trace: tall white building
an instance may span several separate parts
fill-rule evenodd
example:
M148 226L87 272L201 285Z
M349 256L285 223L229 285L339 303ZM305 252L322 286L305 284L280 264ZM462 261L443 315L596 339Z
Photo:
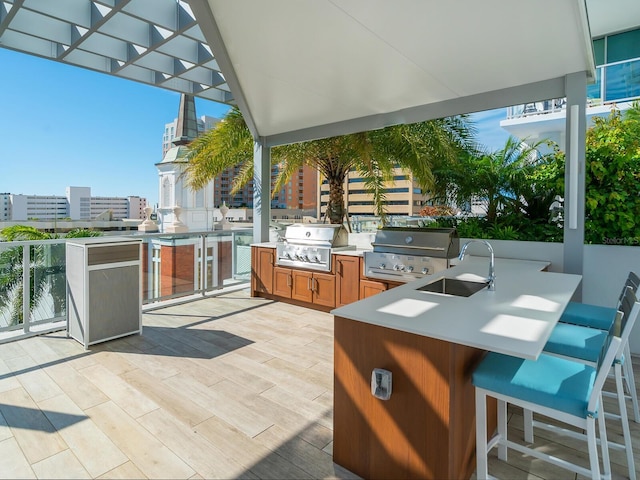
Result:
M89 220L92 218L91 213L91 191L90 187L66 187L66 200L67 198L69 212L68 216L74 220Z
M10 194L11 204L11 217L9 220L19 221L36 220L50 220L63 219L69 217L69 211L67 198L62 196L18 195Z
M56 220L68 219L75 220L90 220L107 211L111 211L111 218L115 220L126 219L143 219L147 199L136 196L124 197L91 197L91 187L66 187L66 196L54 196L7 194L0 194L0 221Z

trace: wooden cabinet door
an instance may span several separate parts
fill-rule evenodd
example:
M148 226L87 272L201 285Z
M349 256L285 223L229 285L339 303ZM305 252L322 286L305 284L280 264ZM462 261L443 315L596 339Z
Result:
M386 282L387 288L387 289L391 289L400 286L405 284L401 282Z
M292 273L291 269L287 268L279 267L274 267L274 279L273 294L286 298L291 298L292 290Z
M360 299L364 299L382 292L387 290L387 286L385 282L374 281L370 280L360 280Z
M275 249L271 248L258 247L254 247L252 254L252 280L253 290L257 292L272 294L273 292L273 274L275 255Z
M360 279L360 257L344 255L335 255L336 283L335 306L340 307L354 302L359 299Z
M336 302L335 299L335 295L336 283L335 276L331 274L315 273L314 272L312 281L313 297L313 303L329 307L335 307Z
M312 288L313 276L311 272L296 270L291 270L292 278L292 285L291 298L293 299L311 303L313 300L313 292Z

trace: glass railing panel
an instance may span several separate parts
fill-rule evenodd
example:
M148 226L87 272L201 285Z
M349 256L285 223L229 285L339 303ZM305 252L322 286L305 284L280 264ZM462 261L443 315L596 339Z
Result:
M602 97L602 74L603 68L599 66L596 70L596 80L594 84L587 85L587 98L588 102L601 101Z
M201 243L201 236L197 234L182 234L178 235L160 234L153 234L149 235L141 235L142 241L142 252L141 256L142 270L141 284L143 304L193 294L201 290L197 287L201 283L200 273L199 251Z
M177 235L157 234L149 234L141 235L143 243L142 252L142 290L143 304L189 295L208 292L250 280L250 246L252 235L252 230L225 231L197 232ZM245 250L237 248L237 241L246 246Z
M595 83L587 85L587 101L589 106L594 106L605 103L632 101L640 98L640 57L618 63L597 67ZM562 110L567 107L565 99L557 99L540 102L534 102L522 105L515 105L507 108L507 119L519 118L544 113L551 113Z
M234 232L233 268L233 279L240 280L249 281L251 274L251 249L250 245L253 241L253 235L252 231L245 231L241 232Z
M31 324L49 322L55 319L61 320L66 318L66 283L65 260L65 243L49 244L31 245L31 251L30 266Z
M625 101L640 97L640 59L607 66L605 68L605 102L620 101Z
M23 246L14 245L12 246L0 243L0 331L9 329L22 328L23 318Z
M0 331L23 330L27 333L34 325L65 321L66 316L66 292L65 249L64 240L54 241L10 242L0 242Z

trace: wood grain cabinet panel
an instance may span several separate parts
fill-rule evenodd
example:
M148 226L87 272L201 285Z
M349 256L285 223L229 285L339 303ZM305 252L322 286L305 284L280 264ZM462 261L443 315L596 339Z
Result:
M361 257L342 255L335 255L336 285L335 306L340 307L354 302L359 300L361 261Z
M312 279L313 299L313 303L329 307L335 307L336 299L335 293L336 287L336 280L335 275L330 274L314 273Z
M359 288L359 298L362 299L372 296L387 290L387 286L385 282L369 280L362 280L361 278Z
M313 273L311 272L299 270L292 270L292 289L291 298L295 300L304 301L309 303L313 301L313 292L312 287Z
M286 298L291 298L292 294L292 271L290 268L280 267L275 267L273 276L274 282L273 291L274 295Z
M335 316L334 325L334 436L333 461L364 478L442 479L468 479L475 469L475 397L470 375L485 352L477 349ZM386 401L375 398L370 391L370 379L373 368L382 368L393 372L391 398ZM496 425L494 417L490 422L489 431Z
M257 247L252 247L252 273L251 277L252 289L252 296L256 293L262 293L273 294L273 277L275 257L275 248Z

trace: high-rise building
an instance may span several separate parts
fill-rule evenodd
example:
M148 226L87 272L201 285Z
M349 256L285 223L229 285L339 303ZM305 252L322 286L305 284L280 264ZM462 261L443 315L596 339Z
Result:
M393 180L385 184L386 191L385 210L388 215L404 215L413 216L418 215L421 209L427 204L429 197L411 176L406 174L399 168L395 168ZM369 216L377 215L372 195L365 188L364 179L356 171L350 171L344 181L344 202L348 215ZM319 219L325 216L329 198L329 186L327 181L323 179L320 186L319 199Z
M591 32L596 66L596 83L587 86L587 97L586 116L589 125L595 116L608 116L613 106L621 111L627 110L634 100L640 99L640 27L622 31L615 30L611 22L598 22L605 27L602 31ZM507 119L500 121L500 126L516 137L530 141L549 139L557 143L564 151L565 143L566 102L564 98L535 101L522 105L513 106L507 109Z

